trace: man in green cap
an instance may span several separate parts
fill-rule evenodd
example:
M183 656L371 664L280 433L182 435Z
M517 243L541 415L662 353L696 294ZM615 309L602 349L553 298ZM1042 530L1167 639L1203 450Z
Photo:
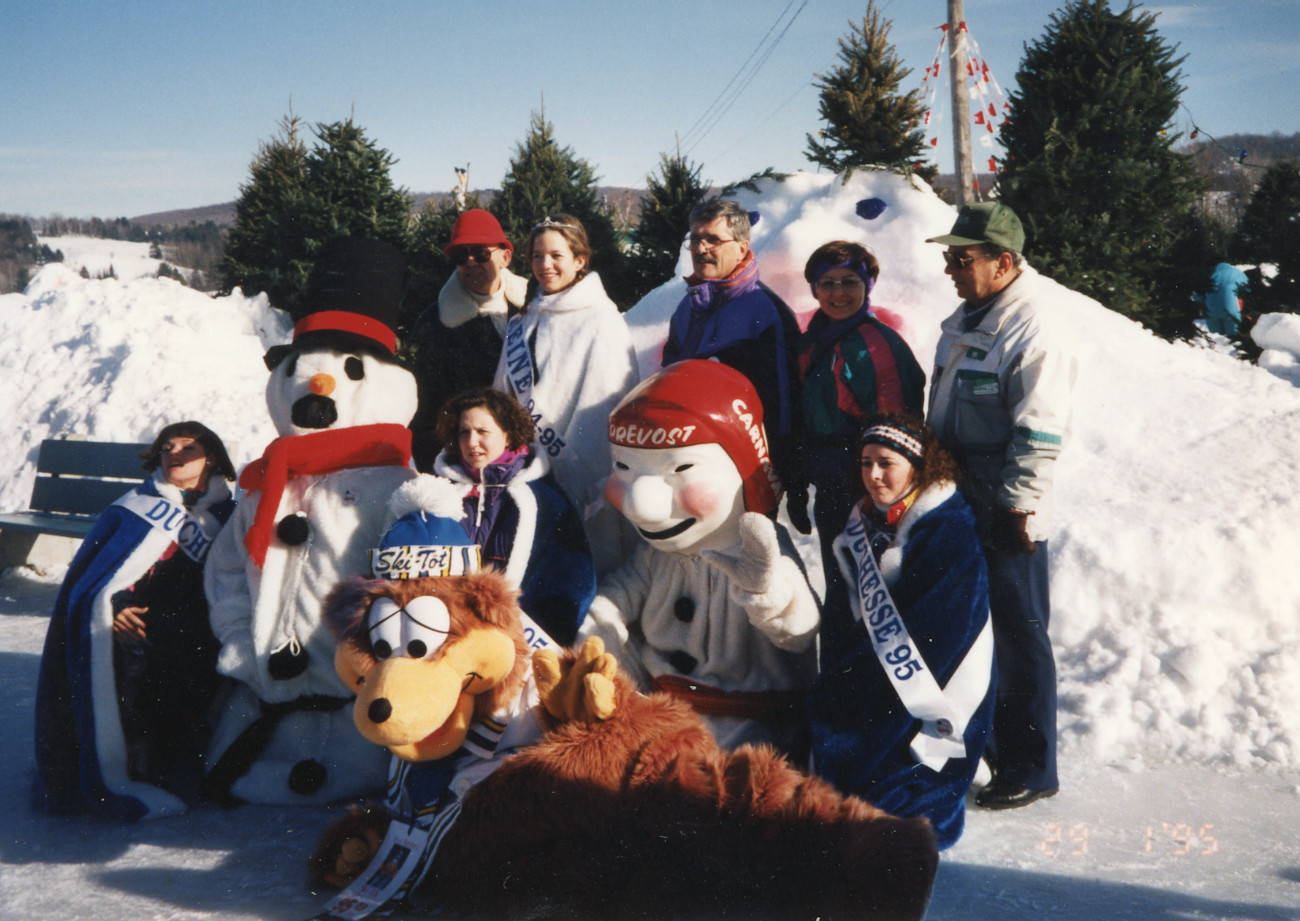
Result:
M997 660L997 701L988 755L995 777L975 798L978 805L997 810L1022 806L1057 793L1055 664L1048 632L1049 614L1047 534L1049 529L1052 469L1067 437L1077 362L1068 336L1061 328L1050 292L1022 257L1025 234L1017 214L998 202L963 205L950 234L926 240L947 246L943 259L963 304L942 323L931 387L928 421L943 443L963 460L967 474L966 494L976 511L989 572L990 606Z

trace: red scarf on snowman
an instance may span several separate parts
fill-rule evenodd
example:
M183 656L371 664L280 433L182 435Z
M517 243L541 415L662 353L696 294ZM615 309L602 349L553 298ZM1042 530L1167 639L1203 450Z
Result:
M411 459L411 430L399 424L370 424L281 437L271 442L260 459L249 464L240 474L239 485L246 491L262 490L253 522L244 538L246 548L255 565L262 568L270 544L279 504L290 477L309 475L322 475L353 467L408 465Z

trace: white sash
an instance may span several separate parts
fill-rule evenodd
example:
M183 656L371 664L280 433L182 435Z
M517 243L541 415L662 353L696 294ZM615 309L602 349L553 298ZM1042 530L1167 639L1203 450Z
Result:
M535 743L541 736L536 719L512 718L512 714L496 714L504 725L498 730L476 719L461 748L471 755L467 767L459 769L447 788L451 796L439 808L419 811L410 823L393 818L383 842L361 875L310 921L357 921L369 917L387 917L402 908L412 889L426 878L439 847L461 812L463 798L470 788L491 773L501 762L496 752L508 753L519 747ZM560 647L527 613L519 612L529 651ZM399 800L411 763L396 759L389 777L389 808ZM518 705L526 716L539 701L530 671Z
M112 504L125 508L146 521L154 528L168 535L188 557L199 563L203 562L214 538L205 531L201 520L183 506L160 496L149 496L134 491L120 498Z
M546 420L534 397L533 360L524 327L524 316L520 314L513 317L508 321L505 339L506 376L518 401L530 414L537 429L537 440L552 458L558 457L566 445L558 430Z
M923 724L910 743L911 752L918 762L933 770L940 771L950 758L966 757L963 735L970 719L986 695L992 672L993 638L989 619L944 688L940 688L932 671L922 659L894 602L870 547L867 524L860 505L852 512L844 532L835 541L835 551L848 580L857 582L850 592L854 616L866 629L882 668L908 712ZM848 571L838 553L847 546L856 562L857 574Z

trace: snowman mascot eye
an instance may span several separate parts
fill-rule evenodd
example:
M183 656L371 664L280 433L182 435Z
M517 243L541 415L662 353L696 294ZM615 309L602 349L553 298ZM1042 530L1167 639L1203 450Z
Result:
M433 596L425 595L414 598L402 606L388 598L381 598L372 605L368 617L368 632L376 659L383 660L393 657L406 657L426 660L432 658L446 641L450 632L450 615L445 603Z

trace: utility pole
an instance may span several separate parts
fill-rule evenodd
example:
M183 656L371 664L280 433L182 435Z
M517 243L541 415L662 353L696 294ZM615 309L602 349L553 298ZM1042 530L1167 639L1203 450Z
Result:
M964 26L964 0L947 0L948 14L948 33L950 44L950 69L954 140L954 162L957 180L957 202L959 206L975 201L971 145L969 99L966 82L967 56Z

